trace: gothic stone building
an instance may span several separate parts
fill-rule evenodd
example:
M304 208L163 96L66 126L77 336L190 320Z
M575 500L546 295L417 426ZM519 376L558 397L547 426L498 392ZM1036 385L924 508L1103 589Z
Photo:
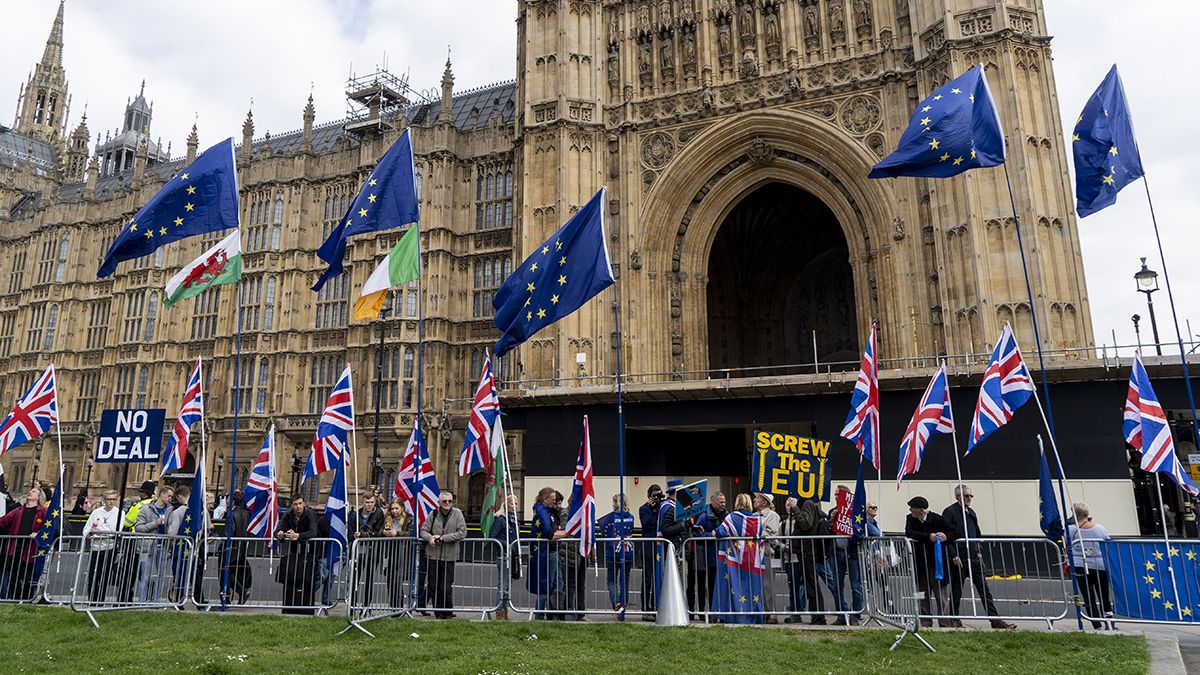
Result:
M417 309L423 301L424 360L422 410L439 479L477 501L481 478L457 479L453 469L484 348L496 338L489 303L506 274L604 184L609 243L617 284L575 314L536 335L499 364L517 488L566 487L578 444L580 414L591 413L602 504L615 486L617 433L613 384L620 355L626 383L630 491L668 475L707 476L735 490L748 474L746 430L768 423L833 440L840 428L855 367L873 321L878 323L884 385L884 446L894 446L938 355L950 355L960 427L968 422L982 361L1005 321L1031 352L1032 322L1002 170L976 170L951 179L867 180L867 169L893 148L918 100L972 65L982 62L1008 135L1009 163L1046 350L1093 346L1093 336L1042 0L518 0L515 81L456 93L448 62L439 101L411 102L377 81L347 95L369 103L366 115L318 124L310 98L299 131L258 136L247 115L238 156L244 246L244 326L237 466L239 480L270 421L281 433L281 482L287 482L290 455L304 456L328 389L346 360L355 368L361 484L390 480L417 412ZM85 118L69 136L61 6L45 50L21 96L16 123L0 135L0 287L0 393L13 400L48 361L59 369L64 452L73 485L81 486L102 408L161 407L173 416L192 358L207 358L209 461L232 459L235 301L233 286L214 289L169 311L160 306L164 282L204 246L185 239L98 281L93 270L119 228L200 147L195 128L182 158L150 138L151 109L141 92L128 106L121 129L92 144ZM393 314L371 325L348 318L357 289L403 231L360 237L351 245L349 271L318 294L308 290L322 267L313 253L343 212L371 167L406 125L413 131L422 207L423 286L397 292ZM988 475L997 500L1038 473L1027 443L1038 423L995 442L1021 450L1023 459L970 467ZM1133 499L1119 440L1110 462L1092 462L1091 498ZM51 464L52 443L21 447L5 459L9 475L25 480ZM380 467L370 467L381 322ZM938 496L953 464L934 458L926 465ZM835 477L849 476L854 453L843 443L833 461ZM106 467L90 477L92 490L121 479ZM152 467L134 467L129 485L151 476Z

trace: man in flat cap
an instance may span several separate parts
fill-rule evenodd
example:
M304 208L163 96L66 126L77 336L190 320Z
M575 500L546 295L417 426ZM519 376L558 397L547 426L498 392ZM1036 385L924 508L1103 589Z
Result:
M939 514L929 511L929 501L924 496L915 496L907 502L911 513L906 517L905 535L913 541L914 559L918 591L922 596L920 603L922 617L944 615L941 580L949 577L946 568L950 556L943 548L947 543L957 539L957 530ZM921 626L932 626L932 621L927 618L921 618ZM951 625L943 619L940 624L946 626Z

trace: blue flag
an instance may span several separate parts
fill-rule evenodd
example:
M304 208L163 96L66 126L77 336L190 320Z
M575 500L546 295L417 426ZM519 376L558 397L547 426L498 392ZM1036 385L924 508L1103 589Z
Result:
M328 267L312 288L318 292L325 283L343 272L343 261L347 240L357 234L402 227L419 221L419 207L414 168L410 129L406 129L379 161L362 186L357 196L344 216L317 252L319 258L328 263Z
M1062 541L1064 533L1059 505L1052 485L1049 465L1043 447L1040 453L1039 496L1040 528L1046 537L1052 541Z
M348 553L347 546L347 495L345 471L346 465L344 460L338 463L334 476L324 514L329 524L329 536L340 543L341 547L331 544L327 544L326 557L326 562L331 574L337 576L341 561Z
M54 544L58 539L63 518L62 499L62 480L55 487L52 497L46 508L44 520L36 535L36 555L32 580L37 584L41 578L45 563Z
M203 152L186 168L168 181L166 185L145 204L121 230L107 252L97 273L98 278L111 276L119 262L149 255L161 246L173 241L239 226L238 191L232 139L226 139Z
M194 539L202 536L207 532L205 527L207 511L206 504L206 482L204 476L203 461L197 463L197 469L192 484L186 511L180 524L179 535Z
M1085 217L1115 203L1117 194L1123 187L1144 174L1122 83L1116 65L1113 65L1100 86L1087 101L1073 131L1072 144L1075 165L1077 209L1079 217Z
M852 516L852 541L858 541L868 537L866 505L867 499L864 478L864 462L860 461L858 465L858 471L855 490L852 500L851 510Z
M876 165L869 174L870 179L906 176L933 177L950 177L970 169L996 166L1005 162L1006 150L1000 121L981 66L976 65L962 75L936 90L919 104L895 151Z
M604 236L603 212L606 190L602 188L572 218L531 254L505 282L497 292L493 302L496 326L503 334L495 344L494 351L497 358L526 340L538 331L573 312L594 296L615 282Z
M1172 541L1168 547L1161 541L1114 540L1110 541L1082 540L1083 547L1100 547L1113 591L1113 608L1115 616L1141 619L1195 622L1200 618L1200 545L1186 541Z

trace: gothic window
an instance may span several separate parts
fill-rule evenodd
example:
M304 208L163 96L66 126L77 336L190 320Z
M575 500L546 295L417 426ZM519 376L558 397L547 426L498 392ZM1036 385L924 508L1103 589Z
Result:
M54 280L59 283L63 282L65 278L68 254L69 250L69 235L64 235L60 242Z
M149 380L149 370L148 366L142 365L139 370L138 374L136 395L134 408L144 408L146 404Z
M413 408L413 398L415 389L414 380L415 367L414 367L415 353L413 347L405 347L403 357L403 368L402 375L403 379L402 388L402 399L401 404L402 408L407 409Z
M99 387L100 375L99 371L89 371L81 374L76 397L76 409L75 420L84 422L91 421L95 415L96 405Z
M145 290L129 292L126 296L126 307L122 338L124 343L137 342L143 338L142 327L145 298Z
M251 198L247 220L247 252L253 252L269 250L274 240L276 249L278 245L278 225L271 225L270 208L270 194L257 194ZM281 219L282 213L282 197L278 197L277 210Z
M16 293L22 290L23 282L23 277L26 259L26 251L20 250L13 255L13 262L10 275L9 293Z
M482 230L512 226L512 216L513 173L511 161L504 164L482 165L478 168L476 196L476 230Z
M318 294L316 305L316 327L320 329L339 328L346 325L347 313L347 302L350 274L344 273L326 282Z
M354 188L349 184L341 184L327 188L326 192L323 225L322 242L326 239L344 215L349 207L351 198L349 191Z
M51 240L47 240L43 242L41 258L38 265L37 284L43 284L52 281L57 259L57 245L55 241Z
M114 390L114 402L116 408L123 408L127 409L132 407L134 382L136 377L135 366L130 365L117 367L117 373L116 382Z
M310 369L309 394L309 403L308 410L310 414L320 414L323 410L331 389L341 371L342 363L338 355L319 355L313 357Z
M26 333L26 352L35 352L39 350L42 342L46 308L44 304L30 307L30 316Z
M59 317L59 305L55 304L50 304L48 312L43 350L47 352L51 351L54 346L55 335Z
M43 116L46 103L46 95L44 90L39 90L36 99L34 115L34 122L40 124L43 120Z
M242 309L242 330L247 331L258 331L260 326L262 293L262 277L245 278L239 286L240 290Z
M156 269L162 269L164 258L164 249L161 247L156 249L153 255L147 255L134 259L132 262L133 269L137 270L148 269L152 267ZM108 250L107 247L102 250Z
M49 99L47 122L48 125L53 126L55 123L57 103L57 97L52 95L51 95Z
M268 384L270 380L269 358L264 357L260 359L258 369L258 377L255 385L254 396L254 412L258 414L264 414L266 407L268 392Z
M194 298L191 336L192 340L207 339L214 337L217 325L217 312L219 305L221 287L217 286L208 289Z
M254 395L256 360L251 357L242 359L238 378L239 386L236 404L234 398L232 390L229 399L230 412L249 413Z
M473 317L480 318L491 316L493 312L492 301L498 288L511 273L512 260L506 255L477 258L473 264Z
M274 276L266 276L262 308L262 322L261 329L266 331L273 330L274 326L274 312L276 297L276 288L277 282Z
M16 321L16 312L14 311L0 315L0 357L6 357L11 355L12 342Z
M107 337L110 308L110 300L104 299L90 302L89 319L87 334L87 349L100 349L105 346Z
M154 339L156 318L160 301L159 297L159 293L155 291L150 293L146 309L145 328L143 342L149 342Z
M372 405L381 409L392 410L397 409L399 402L399 389L401 358L402 352L400 348L391 347L384 350L381 359L381 369L377 374L379 378L378 386L372 386Z

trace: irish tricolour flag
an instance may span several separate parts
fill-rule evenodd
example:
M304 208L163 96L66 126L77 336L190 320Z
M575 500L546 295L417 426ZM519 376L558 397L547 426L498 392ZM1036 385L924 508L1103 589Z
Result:
M181 300L198 295L208 288L215 285L236 283L240 279L242 266L241 259L240 230L235 229L231 234L208 250L169 280L166 286L165 303L168 308Z
M387 297L388 290L405 284L418 278L420 273L419 234L418 228L414 223L365 282L360 298L356 301L354 308L354 319L359 320L370 320L378 317Z

